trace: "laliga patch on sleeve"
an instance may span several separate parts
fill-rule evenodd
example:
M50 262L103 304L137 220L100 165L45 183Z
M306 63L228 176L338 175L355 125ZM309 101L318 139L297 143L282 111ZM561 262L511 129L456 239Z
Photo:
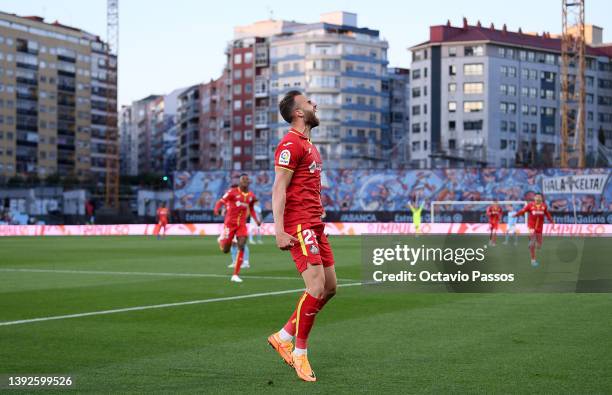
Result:
M280 165L289 165L290 161L291 154L289 150L282 150L279 156L278 163Z

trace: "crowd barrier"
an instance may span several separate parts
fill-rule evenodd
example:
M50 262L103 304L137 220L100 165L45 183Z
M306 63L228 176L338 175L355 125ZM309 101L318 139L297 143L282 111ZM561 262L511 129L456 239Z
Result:
M0 225L0 237L13 236L153 236L155 224L117 224L115 225ZM330 235L396 234L415 234L415 227L409 223L348 223L326 223L326 233ZM577 236L581 237L600 236L612 236L612 225L600 224L545 224L543 234L553 236ZM489 228L487 224L479 223L428 223L421 225L421 233L425 235L466 234L484 235L489 233ZM214 236L219 235L223 228L223 224L198 223L186 224L168 224L167 235L172 236ZM274 224L266 223L261 226L263 235L274 235ZM527 234L526 225L520 224L516 227L521 234ZM500 224L500 232L505 232L507 224Z

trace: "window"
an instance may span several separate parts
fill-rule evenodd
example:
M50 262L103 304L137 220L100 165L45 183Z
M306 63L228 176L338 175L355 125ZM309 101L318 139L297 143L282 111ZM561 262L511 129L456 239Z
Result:
M419 69L417 69L413 71L412 75L412 79L415 80L420 79L421 75L421 70Z
M464 83L463 86L463 90L464 94L482 94L484 90L484 83L480 82L476 83Z
M511 133L515 133L516 131L516 127L517 125L515 121L510 121L509 124L509 130Z
M521 107L521 113L524 115L528 115L529 113L529 106L525 104L524 103Z
M421 128L419 123L415 123L413 124L412 125L412 133L419 133L421 132Z
M500 94L505 95L507 95L508 90L508 86L504 84L500 85Z
M418 141L412 143L412 150L413 152L421 150L420 149L420 142Z
M464 55L467 56L483 56L484 52L483 46L479 45L477 46L466 46L464 49Z
M529 124L525 122L523 122L522 125L522 129L521 129L523 133L529 133Z
M456 129L456 121L452 120L454 121L449 121L448 123L448 127L449 131L455 131Z
M235 100L233 104L234 111L235 110L241 110L242 106L242 102L239 100Z
M498 49L498 53L500 57L505 57L506 55L506 49L503 47L499 47Z
M253 62L252 61L253 54L252 52L248 52L244 54L244 63L248 64Z
M233 134L233 140L236 141L240 141L242 138L242 133L239 131L235 131Z
M235 84L233 88L233 91L234 95L240 95L242 92L242 85L238 84Z
M234 64L241 64L242 62L242 54L235 54L234 57Z
M456 65L450 65L449 68L449 76L455 76L457 73L457 69Z
M449 139L448 141L448 145L449 149L456 149L456 140L454 139Z
M536 134L537 132L537 124L533 123L531 125L531 132L532 134Z
M483 110L484 106L484 105L483 101L464 101L464 112L466 113L479 112Z
M463 126L464 130L467 131L482 130L483 128L483 120L477 120L473 121L464 121Z
M529 91L528 87L522 87L521 90L521 95L524 97L528 97L529 93Z
M500 142L500 149L503 150L507 149L507 140L503 139L501 139Z
M245 125L252 125L252 115L246 115L245 118Z
M521 78L524 79L528 79L529 77L529 69L522 69L521 72Z
M416 106L412 106L412 115L420 115L420 106L418 105L414 105Z
M452 93L456 92L456 83L449 83L448 86L448 92Z
M508 122L504 120L502 120L500 126L500 128L502 132L506 132L508 128Z
M516 86L514 85L509 85L508 88L508 95L512 96L516 96Z
M537 70L529 70L529 78L535 80L537 80Z
M238 70L234 70L234 80L237 80L242 78L242 72L239 68Z
M469 76L479 76L483 75L484 65L481 63L478 64L464 64L464 75Z
M517 68L512 66L508 68L508 73L509 77L514 78L517 76Z
M537 107L536 105L532 105L531 107L530 105L530 115L535 116L537 115L538 111L537 112Z
M456 57L457 49L457 47L449 47L448 50L448 56L451 57Z
M412 97L415 98L420 97L421 95L421 88L419 87L414 87L416 88L412 88Z
M253 76L253 69L249 68L250 69L245 69L244 72L244 77L247 78L252 78Z
M233 150L234 155L240 155L241 153L241 147L239 146L235 146Z
M448 102L448 111L452 113L456 112L456 108L457 104L455 101L452 101Z

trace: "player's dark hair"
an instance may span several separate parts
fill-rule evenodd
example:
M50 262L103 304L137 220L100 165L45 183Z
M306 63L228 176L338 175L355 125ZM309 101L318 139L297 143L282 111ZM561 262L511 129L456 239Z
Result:
M287 92L280 102L279 105L279 110L282 117L287 123L292 123L292 115L295 105L295 97L303 94L299 91L295 90L290 90L292 91Z
M241 173L239 177L241 178L246 176L247 178L248 176L248 174L246 173Z
M234 188L238 187L238 184L236 183L234 183L230 185L230 188Z

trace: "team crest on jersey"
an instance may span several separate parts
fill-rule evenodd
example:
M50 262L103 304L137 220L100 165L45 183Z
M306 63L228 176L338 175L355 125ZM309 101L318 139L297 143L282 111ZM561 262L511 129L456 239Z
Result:
M319 254L319 248L315 245L313 243L310 247L310 250L311 254Z
M289 150L282 150L279 156L278 163L280 165L289 165L290 161L291 154Z

